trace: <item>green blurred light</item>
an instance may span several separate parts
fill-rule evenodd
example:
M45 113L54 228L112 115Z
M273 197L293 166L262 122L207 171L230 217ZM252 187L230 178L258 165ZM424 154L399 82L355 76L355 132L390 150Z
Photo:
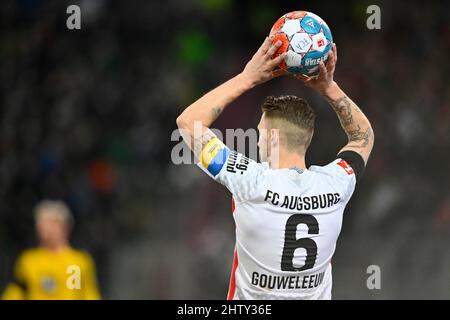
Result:
M355 3L354 4L351 11L352 14L352 18L359 23L361 23L365 25L368 15L369 16L366 11L368 6L369 6L373 3L372 2L367 0L363 0Z
M232 1L230 0L201 0L201 2L202 6L205 11L215 12L227 10L231 7Z
M205 63L210 59L212 54L213 48L211 41L205 33L200 31L194 30L179 35L177 43L178 45L178 57L182 62L190 65L195 66L201 65Z
M254 8L256 9L252 11L250 18L251 27L255 34L259 36L263 36L268 35L272 26L278 18L277 16L277 12L274 8L269 5L261 5Z
M124 136L115 135L107 142L106 149L106 154L108 158L112 161L117 164L124 164L130 160L130 151L129 144L127 140Z

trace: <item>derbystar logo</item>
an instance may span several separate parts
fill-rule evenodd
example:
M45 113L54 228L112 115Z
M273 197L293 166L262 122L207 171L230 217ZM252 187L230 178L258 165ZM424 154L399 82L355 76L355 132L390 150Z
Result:
M316 27L315 26L315 24L313 20L309 20L305 23L312 28Z
M322 62L322 58L313 59L311 58L307 58L305 61L305 66L314 66L320 63L321 60Z

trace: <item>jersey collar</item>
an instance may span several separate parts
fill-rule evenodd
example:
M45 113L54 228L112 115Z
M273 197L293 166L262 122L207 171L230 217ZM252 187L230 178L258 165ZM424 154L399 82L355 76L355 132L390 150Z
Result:
M299 167L295 166L288 169L293 170L300 174L304 173L305 171L305 169L297 168Z

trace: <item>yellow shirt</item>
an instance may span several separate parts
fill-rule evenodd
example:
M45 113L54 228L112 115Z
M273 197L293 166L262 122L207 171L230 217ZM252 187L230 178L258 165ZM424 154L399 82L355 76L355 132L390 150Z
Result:
M85 252L71 248L67 248L57 252L49 250L45 248L35 248L24 251L19 257L15 265L14 272L14 281L8 285L3 295L3 299L17 300L24 299L55 300L59 299L68 300L76 299L80 300L87 299L101 299L100 294L98 290L94 263L90 255Z

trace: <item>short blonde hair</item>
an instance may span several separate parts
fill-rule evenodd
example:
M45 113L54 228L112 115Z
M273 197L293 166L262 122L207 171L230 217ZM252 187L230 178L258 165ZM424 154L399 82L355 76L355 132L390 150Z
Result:
M279 130L282 137L285 142L288 149L297 151L302 154L305 154L311 142L314 130L316 116L314 111L306 100L292 95L283 95L278 97L268 96L261 107L266 119L268 119L270 129L274 128Z
M34 210L34 216L36 221L43 215L51 216L59 218L63 222L68 226L72 226L74 222L73 216L69 208L63 201L57 200L47 200L47 199L39 202L36 206Z

